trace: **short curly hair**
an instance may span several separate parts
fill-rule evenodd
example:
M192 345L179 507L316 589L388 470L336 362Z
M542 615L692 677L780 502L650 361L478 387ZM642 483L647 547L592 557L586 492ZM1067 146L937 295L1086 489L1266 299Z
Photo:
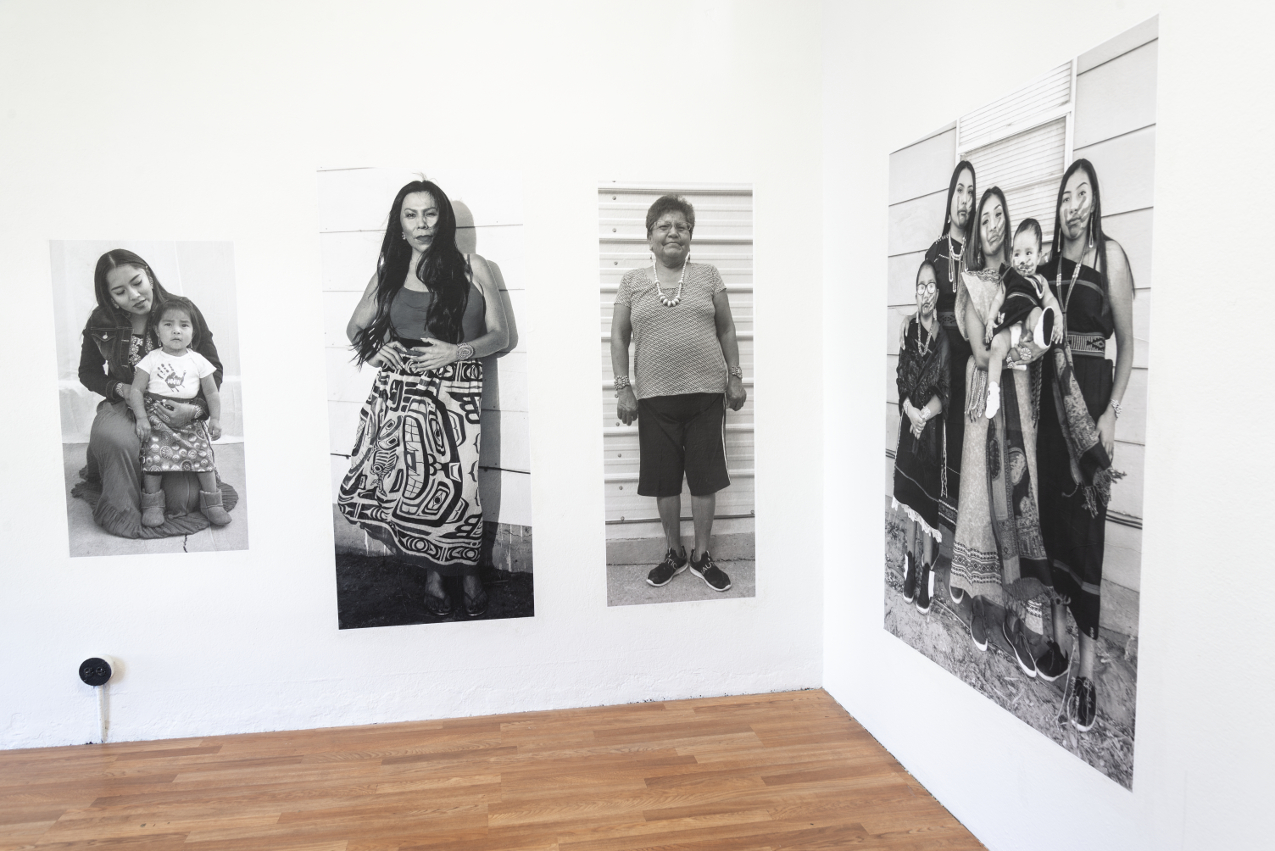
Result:
M692 237L695 225L695 215L693 205L682 196L668 194L660 197L652 204L647 213L645 221L648 239L652 234L655 223L664 214L670 212L679 212L683 214L689 227Z

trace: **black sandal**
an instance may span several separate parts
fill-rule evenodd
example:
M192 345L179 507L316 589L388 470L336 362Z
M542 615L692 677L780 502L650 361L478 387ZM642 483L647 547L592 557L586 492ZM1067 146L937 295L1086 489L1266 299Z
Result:
M453 604L450 598L445 594L441 598L433 596L427 592L424 598L425 607L428 612L438 618L445 618L451 615L453 610Z
M474 618L480 617L487 612L489 600L481 581L482 580L478 580L478 592L477 596L471 596L468 592L463 590L463 581L462 584L462 591L464 595L464 608L469 617Z

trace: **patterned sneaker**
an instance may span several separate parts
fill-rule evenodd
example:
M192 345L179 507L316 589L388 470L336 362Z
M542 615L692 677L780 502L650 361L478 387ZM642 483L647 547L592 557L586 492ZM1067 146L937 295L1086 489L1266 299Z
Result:
M904 557L904 572L905 576L903 584L903 594L906 601L910 603L915 600L917 587L916 566L910 554L905 550Z
M1069 657L1061 651L1060 646L1052 639L1047 642L1047 650L1036 659L1036 665L1037 675L1046 682L1053 682L1069 669Z
M1023 631L1021 622L1017 623L1015 628L1011 631L1008 626L1008 620L1002 620L1002 633L1011 648L1020 667L1027 676L1033 678L1037 676L1035 661L1028 647Z
M678 574L686 569L688 563L684 546L679 553L670 547L667 552L663 561L649 572L646 580L648 584L654 587L662 587L666 585Z
M709 552L705 549L699 561L691 560L690 565L691 572L705 581L713 590L721 592L729 590L732 586L729 576L715 565Z
M923 614L928 614L931 608L934 577L931 565L921 564L919 571L915 604L918 611Z
M1068 702L1068 715L1074 727L1081 732L1087 732L1092 728L1095 722L1096 710L1096 687L1090 679L1085 677L1077 677L1075 681L1075 692L1073 700Z
M980 651L986 651L988 644L988 636L984 611L984 604L981 597L974 597L972 603L972 611L970 625L971 638L976 648Z

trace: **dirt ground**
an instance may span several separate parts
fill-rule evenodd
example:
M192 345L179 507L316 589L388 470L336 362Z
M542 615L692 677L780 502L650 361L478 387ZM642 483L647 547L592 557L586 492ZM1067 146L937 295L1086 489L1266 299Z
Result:
M425 571L389 558L336 553L339 625L342 629L472 620L463 610L460 578L444 578L444 586L453 602L453 613L445 618L438 618L424 609ZM486 620L534 616L533 577L531 573L515 573L489 568L482 573L483 584L489 598L488 610L477 620Z
M1070 678L1076 674L1077 661L1073 652L1071 672L1052 683L1024 675L1000 632L1001 610L992 608L988 616L990 639L986 653L975 648L969 634L970 603L967 597L959 606L952 602L947 591L945 562L940 559L932 609L924 616L902 595L904 532L897 513L886 509L885 613L885 629L1012 714L1045 735L1122 786L1131 788L1133 769L1134 720L1137 656L1136 641L1123 640L1113 634L1100 636L1095 671L1098 700L1097 722L1088 733L1079 733L1066 718L1065 704ZM1064 648L1075 644L1075 623L1069 618L1069 636Z

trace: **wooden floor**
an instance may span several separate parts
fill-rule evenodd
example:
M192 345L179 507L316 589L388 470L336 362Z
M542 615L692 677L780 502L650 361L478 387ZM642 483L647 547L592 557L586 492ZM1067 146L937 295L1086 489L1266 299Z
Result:
M110 849L114 851L285 849L292 851L405 851L416 848L455 851L626 851L630 849L970 849L981 845L823 690L374 726L0 752L0 849Z

